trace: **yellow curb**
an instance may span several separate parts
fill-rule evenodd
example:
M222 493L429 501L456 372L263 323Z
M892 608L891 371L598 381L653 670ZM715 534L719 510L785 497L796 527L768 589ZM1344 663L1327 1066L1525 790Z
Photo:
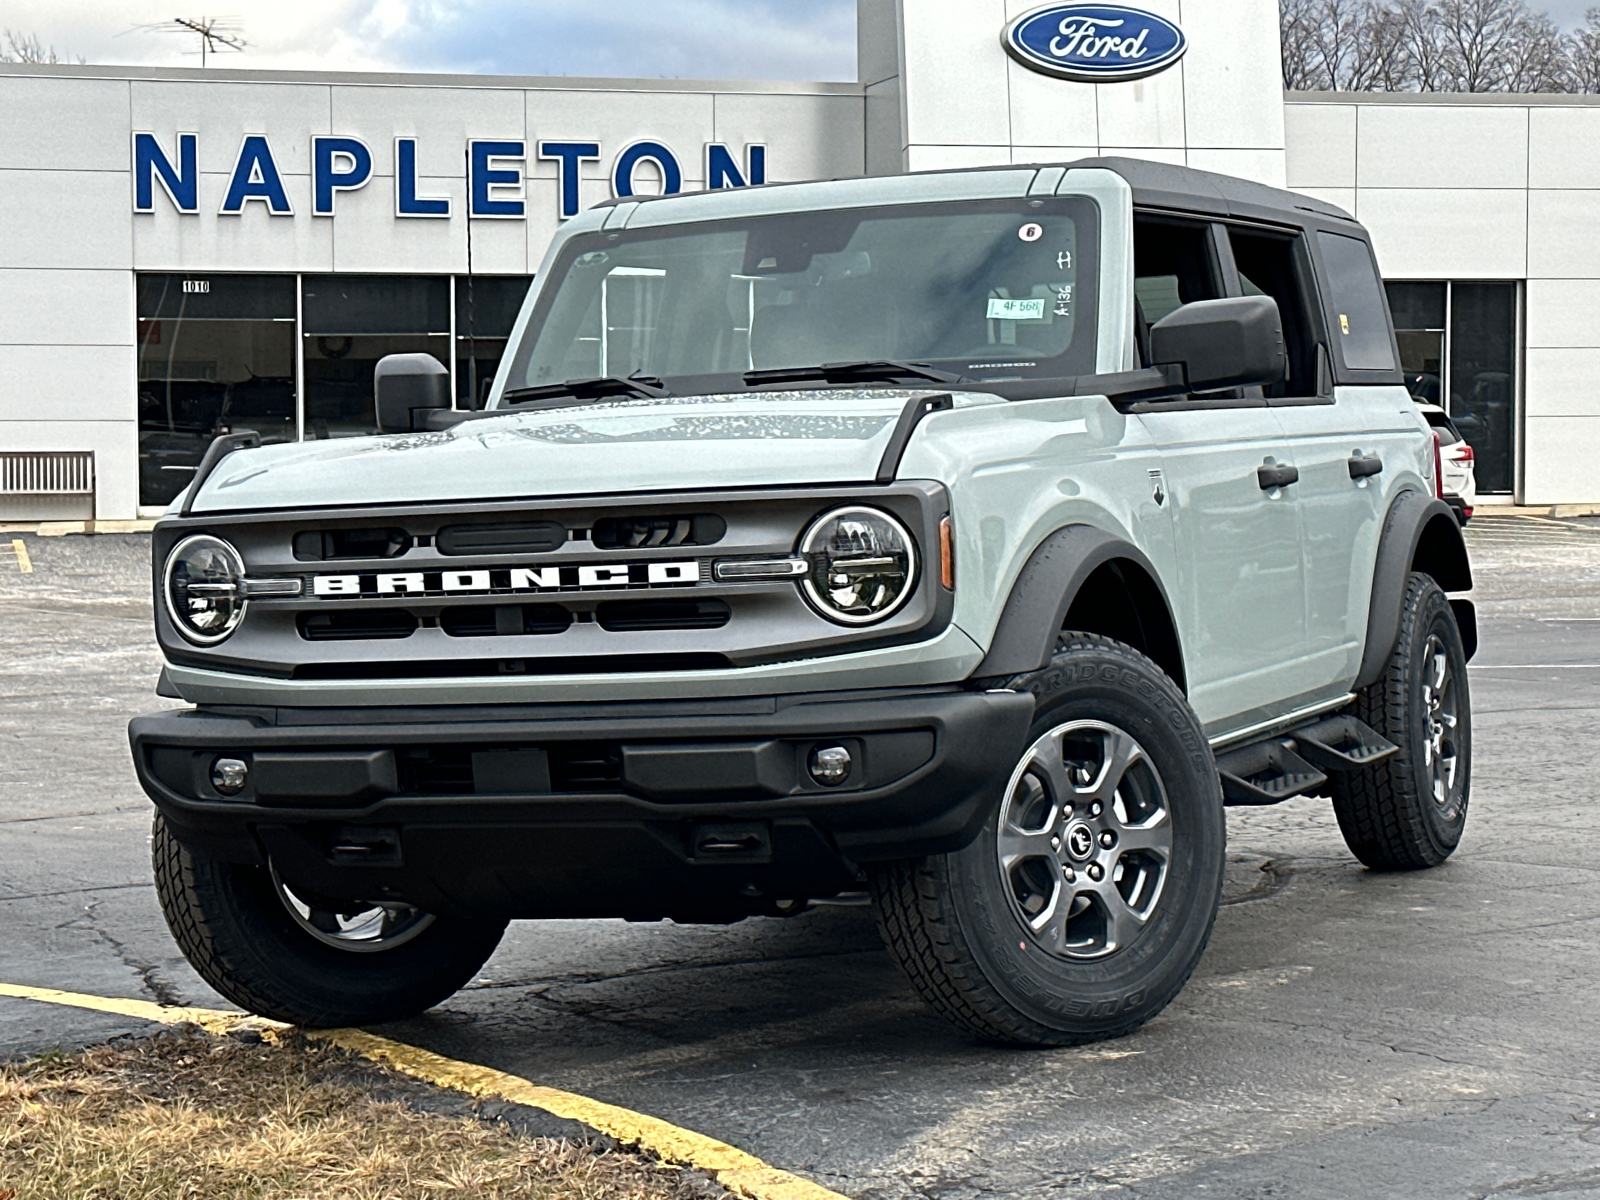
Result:
M11 540L11 545L15 555L18 567L19 573L32 573L33 570L30 557L25 543L19 537Z
M430 1083L478 1097L494 1097L543 1110L562 1118L577 1121L628 1144L635 1144L666 1161L705 1170L727 1189L750 1200L849 1200L842 1195L775 1167L729 1144L656 1118L569 1092L537 1085L526 1079L489 1068L452 1059L357 1029L321 1030L300 1030L305 1036L328 1041L361 1056ZM0 982L0 996L82 1008L163 1024L193 1023L219 1036L239 1027L255 1027L271 1034L291 1027L239 1012L159 1005L148 1001L113 998Z

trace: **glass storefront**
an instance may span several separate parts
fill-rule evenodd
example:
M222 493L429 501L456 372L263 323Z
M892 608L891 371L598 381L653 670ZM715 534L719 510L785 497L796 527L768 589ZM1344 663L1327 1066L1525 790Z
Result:
M137 351L141 505L167 505L189 482L212 438L236 428L254 429L269 443L296 438L295 356L296 281L294 276L195 276L152 274L137 279Z
M1442 405L1475 453L1474 477L1479 494L1509 494L1514 489L1516 456L1516 406L1518 355L1518 284L1514 282L1390 282L1387 288L1408 389L1417 401Z
M458 408L481 407L530 281L529 277L213 275L140 274L136 281L141 507L165 506L187 485L212 439L222 433L253 428L267 442L359 435L375 431L373 368L384 354L403 352L428 352L453 371Z

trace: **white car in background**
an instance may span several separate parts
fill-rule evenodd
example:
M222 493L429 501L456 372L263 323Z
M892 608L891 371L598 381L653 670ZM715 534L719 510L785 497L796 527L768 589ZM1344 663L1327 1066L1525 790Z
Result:
M1419 402L1417 406L1433 430L1439 442L1443 497L1463 525L1472 517L1476 497L1474 471L1475 457L1473 449L1463 437L1444 409L1436 404Z

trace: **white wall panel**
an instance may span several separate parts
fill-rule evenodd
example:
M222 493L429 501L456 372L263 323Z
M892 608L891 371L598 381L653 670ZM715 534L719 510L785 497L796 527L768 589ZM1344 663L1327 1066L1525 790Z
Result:
M1280 149L1285 143L1278 26L1278 0L1213 0L1209 3L1183 3L1181 21L1191 47L1183 62L1187 140L1189 147ZM1177 12L1162 13L1178 20Z
M582 163L582 173L589 178L608 178L618 155L631 143L642 140L662 141L678 158L685 180L702 176L703 144L714 139L713 99L710 93L615 91L565 91L533 89L526 92L526 125L530 147L529 175L556 178L559 164L552 160L539 161L530 157L537 153L536 142L546 140L574 140L597 141L602 145L600 161Z
M1021 145L1011 147L1011 161L1015 164L1059 164L1099 156L1099 149L1094 146L1039 146Z
M332 241L334 221L311 217L310 176L286 176L283 184L296 216L270 216L261 202L250 201L239 216L220 217L216 212L227 187L227 176L202 174L200 212L195 215L180 215L169 205L157 204L153 214L131 214L131 201L124 197L118 224L124 228L132 224L135 269L141 270L245 271L258 272L330 272L333 268ZM392 199L354 192L343 199L392 206ZM355 203L341 206L348 212L355 210Z
M901 0L902 57L907 119L907 141L914 145L1010 145L1006 61L998 36L1005 21L1006 8L1003 0Z
M1270 148L1241 148L1231 149L1191 147L1187 153L1187 164L1194 168L1238 176L1279 188L1285 187L1283 152Z
M529 272L530 221L517 220L478 220L470 221L471 263L473 271L495 274L524 274ZM541 209L552 214L550 225L554 225L557 184L552 180L529 180L528 185L529 199ZM544 247L542 243L537 247L537 255L542 255Z
M1600 347L1580 348L1528 348L1525 359L1525 411L1528 417L1600 416Z
M53 170L0 170L0 267L71 267L91 269L127 268L132 262L132 249L129 229L132 200L127 173Z
M1525 285L1526 307L1525 326L1527 347L1600 347L1600 278L1566 280L1532 278ZM1595 397L1600 403L1600 388Z
M1521 188L1527 183L1528 117L1524 107L1362 104L1358 111L1358 185L1363 188Z
M1096 85L1099 139L1100 144L1157 148L1182 148L1185 144L1185 123L1183 74L1188 67L1182 63L1154 76L1128 82Z
M462 177L418 179L418 194L451 198L451 216L447 219L395 218L394 178L380 176L358 192L337 195L335 217L315 219L331 229L333 270L338 272L442 274L466 272L466 183Z
M1600 277L1600 191L1533 191L1528 194L1529 223L1528 240L1528 276L1549 278Z
M1538 106L1530 108L1528 183L1532 188L1600 188L1600 107L1552 107Z
M744 171L744 146L754 143L766 143L768 181L781 182L850 177L865 173L865 100L846 96L766 95L746 93L722 93L714 96L713 140L727 145ZM672 147L681 154L703 154L703 145ZM694 174L704 175L702 163Z
M128 81L29 76L0 78L0 168L17 168L128 171L130 164L129 88Z
M266 134L281 175L310 175L310 137L331 132L329 86L310 84L135 80L131 84L132 128L155 132L169 155L176 155L175 132L200 131L198 150L201 174L232 172L245 134ZM209 202L215 209L224 194L219 191Z
M96 518L102 520L130 520L136 517L138 480L137 427L135 420L76 421L72 420L38 420L36 410L30 419L10 420L0 418L0 446L12 450L88 450L94 452L96 479ZM133 382L131 373L124 388L132 404Z
M1013 144L1062 144L1093 145L1099 142L1096 88L1093 84L1077 83L1038 74L1008 59L1006 63L1009 95L1010 137Z
M1523 503L1532 505L1593 502L1600 498L1594 465L1600 458L1600 416L1556 417L1530 417L1525 422L1525 481Z
M867 89L865 101L865 170L867 174L877 176L897 174L905 170L902 99L899 78L895 77Z
M0 269L0 345L132 345L135 337L133 278L127 270L25 269Z
M1353 188L1356 183L1356 143L1357 105L1310 104L1287 102L1284 106L1286 173L1288 187L1302 191L1312 188Z
M1010 147L989 145L973 146L936 146L913 144L907 150L907 170L913 171L941 170L1000 165L1009 165Z
M330 89L331 133L362 137L373 151L375 174L393 175L395 137L417 137L417 166L419 175L464 177L467 139L524 139L526 126L524 92L519 88L402 87L335 85Z
M1527 224L1527 194L1519 189L1495 191L1361 188L1357 200L1361 222L1371 231L1381 270L1386 277L1418 279L1519 279L1527 274L1526 254Z
M0 345L0 444L11 450L10 437L17 424L31 420L52 425L68 421L131 421L137 418L135 386L137 353L131 344L111 346Z
M1121 146L1114 143L1101 145L1099 155L1109 157L1125 157L1165 163L1182 166L1186 165L1187 153L1183 148L1162 148Z

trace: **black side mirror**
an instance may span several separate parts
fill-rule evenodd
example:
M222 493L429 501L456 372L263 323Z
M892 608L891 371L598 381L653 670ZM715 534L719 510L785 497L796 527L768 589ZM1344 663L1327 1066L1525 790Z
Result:
M1280 311L1275 300L1261 295L1190 302L1178 308L1150 327L1149 336L1152 364L1183 366L1190 391L1205 391L1244 386L1274 384L1285 379L1287 363Z
M451 408L449 372L434 356L424 353L389 354L378 361L374 371L374 385L377 423L380 432L408 432L423 428L430 411Z

